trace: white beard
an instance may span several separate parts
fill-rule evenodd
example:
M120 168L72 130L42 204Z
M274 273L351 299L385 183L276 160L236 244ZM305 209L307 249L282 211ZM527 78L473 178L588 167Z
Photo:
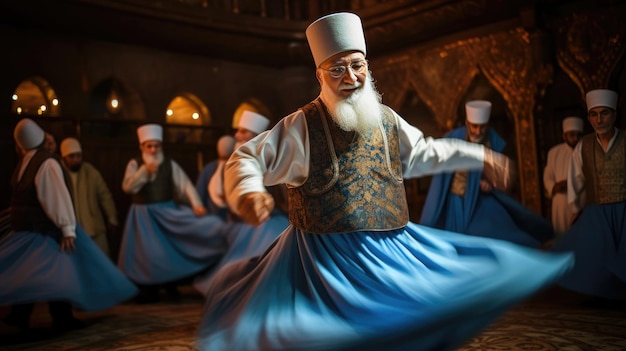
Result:
M163 162L164 156L162 151L161 151L154 155L153 155L145 153L142 153L142 158L144 163L147 164L156 163L159 165ZM154 181L156 177L156 173L149 175L148 180L150 182Z
M375 88L369 73L362 88L354 92L350 97L346 98L339 97L327 87L327 85L322 84L321 97L327 107L332 118L343 131L355 131L362 135L378 127L381 116L381 97ZM356 82L354 86L358 87L362 83ZM348 88L349 86L342 84L341 88Z

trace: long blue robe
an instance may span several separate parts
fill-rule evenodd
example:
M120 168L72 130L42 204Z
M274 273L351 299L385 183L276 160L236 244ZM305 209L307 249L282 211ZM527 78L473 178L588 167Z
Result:
M225 266L216 273L210 286L198 335L197 346L201 351L228 350L246 351L263 350L334 351L402 351L406 350L437 351L453 350L482 329L514 304L551 283L572 265L572 254L550 254L503 241L453 233L410 223L404 228L386 231L365 231L341 234L310 234L289 226L263 255L247 260L240 260Z
M453 179L454 173L444 173L433 176L421 216L420 224L461 233L500 239L531 247L537 247L554 237L553 229L549 221L529 210L506 194L498 190L494 189L489 193L480 192L480 182L482 171L468 171L466 192L463 197L450 193L449 189ZM505 146L505 142L494 130L489 128L486 135L493 150L501 153ZM446 137L460 139L466 139L466 127L464 126L450 132Z
M626 201L616 203L586 206L578 218L557 242L549 249L556 252L573 252L577 255L573 269L559 279L557 283L565 288L585 294L605 298L626 301Z
M96 311L108 308L128 300L138 293L138 289L111 261L85 232L81 227L77 225L75 243L76 250L71 253L62 252L59 241L61 232L57 229L41 233L32 231L11 231L0 240L0 305L7 305L54 301L66 301L75 307L87 311Z

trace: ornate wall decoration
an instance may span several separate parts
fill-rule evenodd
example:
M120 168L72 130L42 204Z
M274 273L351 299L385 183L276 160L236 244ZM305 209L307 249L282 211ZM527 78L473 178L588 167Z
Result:
M613 8L605 8L596 12L574 13L555 20L556 31L555 29L557 56L559 65L580 89L582 102L587 91L598 88L607 88L614 68L626 51L626 24L622 17L613 15L617 9Z
M379 60L372 64L382 69L374 71L380 90L389 94L390 98L385 102L395 109L401 106L410 89L414 91L434 113L438 124L448 131L457 119L457 107L475 76L482 72L505 100L512 119L515 123L515 131L511 131L517 145L517 155L521 200L524 205L537 212L541 213L541 192L534 126L534 108L537 96L542 94L545 85L550 84L553 73L552 66L542 61L541 45L535 45L535 41L541 39L541 33L530 33L520 27L508 31L451 43L440 47L427 50L412 49L399 55Z

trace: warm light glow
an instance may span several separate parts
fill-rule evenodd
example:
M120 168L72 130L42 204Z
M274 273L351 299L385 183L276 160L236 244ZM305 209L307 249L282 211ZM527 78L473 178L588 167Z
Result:
M117 109L119 106L119 101L117 99L113 98L110 102L111 106L113 109Z
M44 112L40 109L38 109L37 112L38 115L42 115L43 113Z
M199 118L199 114L196 112L195 111L192 115L192 117L195 121L196 120Z
M12 96L12 100L15 101L19 100L18 99L18 95L17 94L13 94Z
M55 106L58 106L59 102L57 98L55 98L52 100L52 104Z
M167 116L171 116L173 115L173 111L172 109L168 109L166 112Z
M39 109L43 112L45 112L47 110L47 106L45 105L41 105Z
M22 107L17 107L16 110L17 113L20 114L22 113Z

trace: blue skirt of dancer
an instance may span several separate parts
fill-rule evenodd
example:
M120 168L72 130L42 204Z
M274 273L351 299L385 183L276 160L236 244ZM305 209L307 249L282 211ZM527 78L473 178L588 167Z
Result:
M74 242L76 249L73 253L62 252L60 246L60 231L56 230L44 233L25 231L11 231L0 243L0 304L8 305L49 301L65 301L84 311L96 311L106 309L130 299L139 292L137 287L121 272L84 231L78 225Z
M571 227L551 248L552 251L567 251L574 252L576 256L574 268L558 280L559 285L570 290L589 295L616 300L626 300L626 201L617 203L586 206L578 218Z
M229 248L216 267L196 277L193 284L196 289L203 294L206 294L209 290L211 279L216 271L229 263L244 259L249 259L263 254L271 245L275 240L290 224L287 216L282 212L278 210L274 210L269 220L256 227L244 222L227 222L224 227L224 232L229 243Z
M189 206L177 204L171 201L151 204L134 204L130 207L126 222L118 260L118 266L130 279L139 284L152 285L171 282L192 276L216 264L225 252L227 245L223 233L224 222L218 215L208 215L197 217Z
M405 228L391 231L319 235L304 233L290 225L262 256L229 264L217 272L210 287L197 337L197 345L202 351L215 350L334 350L452 350L480 331L514 304L552 283L573 264L573 254L546 253L500 240L464 235L409 223Z

